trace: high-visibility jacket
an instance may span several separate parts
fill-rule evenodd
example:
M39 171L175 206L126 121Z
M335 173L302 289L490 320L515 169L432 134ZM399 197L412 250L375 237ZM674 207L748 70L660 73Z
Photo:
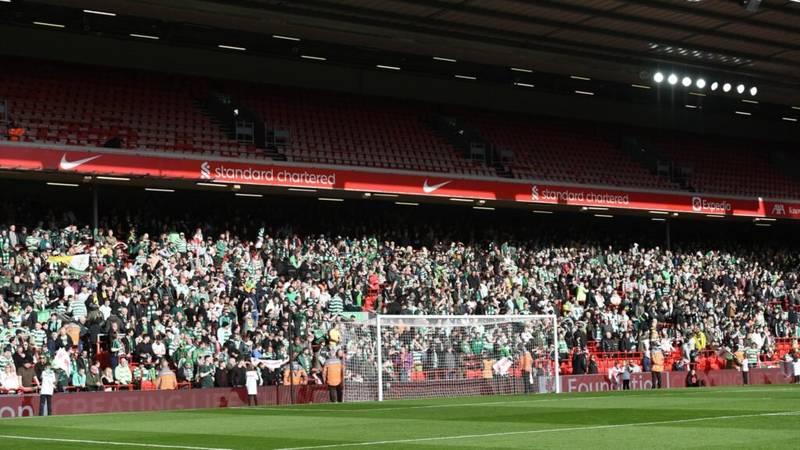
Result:
M700 351L704 350L707 345L707 338L704 332L700 331L699 331L694 335L695 341L695 350Z
M173 390L177 388L177 380L175 374L171 370L167 369L166 370L162 369L159 374L157 379L156 384L157 389L164 390Z
M483 378L485 379L489 379L493 378L493 366L495 362L491 359L483 359L482 362L483 367L482 374Z
M290 368L285 369L283 379L284 385L303 385L307 384L308 377L306 371L302 367L295 363Z
M652 369L650 369L654 372L662 372L664 369L664 357L660 349L652 352L651 358L652 362Z
M335 357L327 359L323 368L323 378L326 384L330 386L339 386L342 382L344 378L344 366L341 360Z
M525 351L521 359L520 364L522 370L527 372L531 372L532 371L533 359L531 354L529 351Z

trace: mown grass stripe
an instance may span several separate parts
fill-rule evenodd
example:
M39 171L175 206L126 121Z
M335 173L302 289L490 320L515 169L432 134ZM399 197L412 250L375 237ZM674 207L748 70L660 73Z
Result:
M164 448L190 450L232 450L234 449L177 445L127 442L107 441L76 439L58 438L38 437L11 435L0 435L1 439L10 439L34 441L71 443L76 443L93 445L116 446L136 447L159 448Z
M290 447L280 448L275 450L304 450L330 448L355 447L437 441L479 438L556 432L579 431L598 430L628 427L664 425L716 420L728 420L733 419L800 414L800 411L783 411L783 412L705 417L662 421L641 422L577 427L565 427L544 429L516 431L492 433L418 438L365 442L357 442L297 447Z

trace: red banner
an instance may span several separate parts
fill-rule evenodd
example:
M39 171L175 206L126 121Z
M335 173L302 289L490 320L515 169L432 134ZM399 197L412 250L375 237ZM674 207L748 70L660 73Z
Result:
M607 375L598 374L594 375L566 375L561 377L562 392L592 392L613 390ZM705 382L706 386L712 387L717 386L734 386L743 384L742 374L737 370L713 370L715 371L698 372L699 379ZM751 369L749 377L750 384L786 384L791 382L792 378L788 376L785 369L774 368L772 369ZM681 388L686 387L686 380L687 372L662 372L662 388ZM652 389L651 373L634 373L631 378L631 390Z
M77 173L89 175L138 176L182 180L364 192L403 194L425 196L508 201L536 204L583 206L595 208L616 208L668 212L770 218L800 219L800 201L785 202L752 198L736 198L714 195L638 191L536 183L512 180L473 179L446 175L426 175L374 169L347 169L296 164L266 163L253 161L216 158L185 157L180 154L161 154L103 149L90 151L38 146L5 144L0 147L0 169Z
M138 391L59 393L53 396L53 413L57 415L186 409L240 407L248 405L245 388L213 388L209 389L189 389L166 391ZM293 395L289 386L267 386L259 388L258 405L283 405L293 403L328 403L328 392L326 386L295 386ZM34 394L0 396L0 419L5 418L38 415L39 396ZM472 383L463 383L468 395L495 394L518 394L522 392L522 380L517 377L501 380L476 380ZM567 375L561 377L562 392L587 392L606 391L612 389L605 375ZM700 379L705 381L707 387L742 385L742 374L735 370L718 370L699 373ZM785 368L751 369L750 384L788 384L792 379ZM662 378L663 388L684 388L686 372L664 372ZM631 388L635 390L651 388L650 373L633 374ZM407 395L418 389L417 395L424 395L434 384L428 382L404 383L403 390ZM372 385L370 389L375 392L376 386Z
M53 415L169 410L184 409L221 408L247 406L248 400L245 388L213 388L209 389L186 389L163 391L133 391L58 393L53 396ZM289 386L267 386L259 388L258 399L259 405L280 405L294 403L323 403L328 402L329 395L326 387L317 385L295 386L293 395ZM38 415L39 396L34 393L24 395L8 395L0 396L0 418L16 417Z

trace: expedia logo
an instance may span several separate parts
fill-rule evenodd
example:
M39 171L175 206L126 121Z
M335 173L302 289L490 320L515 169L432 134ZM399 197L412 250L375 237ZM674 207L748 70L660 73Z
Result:
M696 212L725 213L732 211L732 204L724 200L716 201L709 201L695 195L692 199L692 210Z
M209 179L211 178L210 171L210 167L208 162L206 161L201 164L200 169L200 174L202 179Z
M785 205L783 204L774 204L772 210L772 214L777 215L785 215Z
M532 200L537 201L539 200L539 196L538 187L537 185L533 185L531 190L531 194Z

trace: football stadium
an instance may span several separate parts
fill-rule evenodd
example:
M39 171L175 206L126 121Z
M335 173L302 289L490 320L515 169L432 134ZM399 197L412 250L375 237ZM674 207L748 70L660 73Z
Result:
M0 0L0 449L185 449L189 450L300 449L800 448L800 0Z

